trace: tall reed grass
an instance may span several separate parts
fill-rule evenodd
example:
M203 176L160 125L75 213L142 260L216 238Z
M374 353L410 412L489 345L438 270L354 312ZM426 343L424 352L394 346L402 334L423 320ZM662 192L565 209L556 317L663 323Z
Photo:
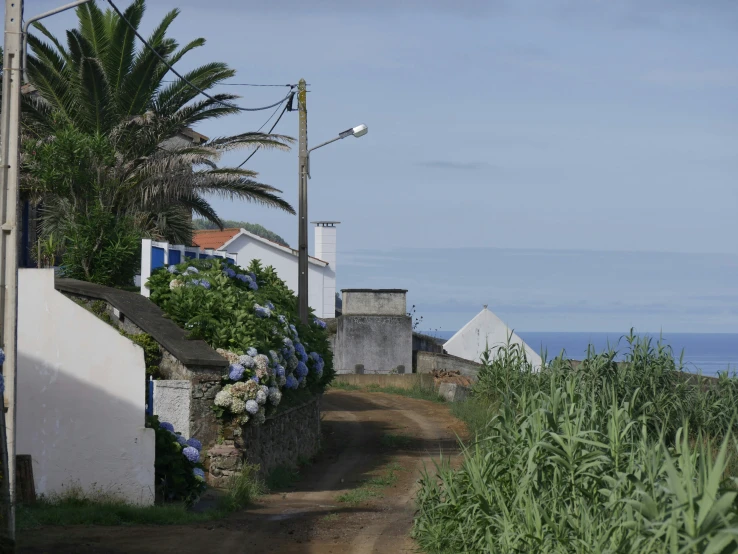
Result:
M698 380L688 380L680 373L681 365L668 347L630 334L624 363L615 364L615 351L596 353L592 348L583 363L575 365L560 357L535 372L521 349L510 344L487 354L472 401L477 405L472 415L477 438L464 448L462 465L454 470L446 461L422 476L414 534L423 550L434 553L492 552L497 553L738 553L738 481L730 470L736 451L733 430L736 408L736 381L725 376L707 386ZM490 408L487 422L479 422L480 405Z

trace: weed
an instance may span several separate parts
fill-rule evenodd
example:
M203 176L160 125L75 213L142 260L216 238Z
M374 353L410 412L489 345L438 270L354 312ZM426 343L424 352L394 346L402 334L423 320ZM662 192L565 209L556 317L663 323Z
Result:
M235 511L243 508L247 506L254 500L266 492L266 487L258 474L259 466L252 464L245 464L239 474L233 478L228 490L228 494L222 499L222 509L228 511Z

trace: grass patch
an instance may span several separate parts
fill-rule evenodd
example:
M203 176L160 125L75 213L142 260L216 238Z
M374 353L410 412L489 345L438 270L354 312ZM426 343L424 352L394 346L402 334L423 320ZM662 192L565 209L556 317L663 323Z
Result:
M70 488L64 495L42 496L32 505L19 505L17 509L17 526L19 530L27 530L45 526L97 525L103 526L148 525L185 525L219 519L247 506L256 498L266 492L266 487L258 475L258 465L246 465L240 474L235 476L228 491L219 501L216 507L199 512L189 509L182 503L172 503L150 506L137 506L129 504L111 495L103 493L86 494L80 487Z
M327 523L331 523L337 521L339 518L339 514L335 513L330 513L322 518L323 521Z
M383 447L393 449L401 448L406 447L410 444L411 438L405 435L394 434L390 433L384 433L380 438L380 443Z
M221 510L228 512L232 512L243 508L247 506L254 500L266 492L266 487L264 483L258 475L259 467L258 465L245 464L240 474L234 477L227 495L221 501Z
M459 402L451 403L450 410L453 415L465 423L469 432L470 439L473 440L479 434L483 433L489 422L497 412L498 407L496 403L492 403L488 400L472 396L466 400Z
M183 525L212 520L225 516L228 512L221 510L213 510L202 513L196 513L189 510L182 504L173 504L142 507L129 505L119 500L97 500L86 498L39 498L33 505L18 505L17 510L17 526L20 531L46 526L96 525L107 526L135 525L139 524L154 525Z
M374 498L381 498L384 494L383 489L395 486L398 480L397 472L402 470L401 466L395 462L386 467L384 472L364 482L358 487L341 495L337 499L338 502L345 503L354 506L362 503Z
M445 399L432 387L424 386L419 383L415 383L411 388L392 387L382 387L376 384L372 384L362 387L357 385L334 381L330 386L338 390L372 392L378 392L441 403L446 403Z

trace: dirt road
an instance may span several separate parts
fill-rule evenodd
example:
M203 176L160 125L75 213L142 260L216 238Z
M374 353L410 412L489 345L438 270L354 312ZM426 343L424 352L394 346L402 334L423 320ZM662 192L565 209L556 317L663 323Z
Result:
M324 438L323 451L314 464L304 471L298 484L288 491L263 497L252 507L223 520L189 526L83 527L41 529L20 537L20 552L29 554L50 553L60 554L123 553L189 554L216 552L220 554L255 553L354 554L415 552L414 546L409 536L414 510L413 499L417 481L424 463L432 467L431 459L457 451L456 435L464 432L463 424L450 416L446 405L385 394L348 391L332 391L325 395L322 403Z

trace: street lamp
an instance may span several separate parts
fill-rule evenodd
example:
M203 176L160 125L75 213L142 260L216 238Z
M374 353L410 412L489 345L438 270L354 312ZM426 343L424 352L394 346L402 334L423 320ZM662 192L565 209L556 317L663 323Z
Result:
M306 83L303 78L298 84L298 101L300 126L299 131L299 242L298 269L298 309L300 320L303 324L308 324L308 259L307 244L308 240L307 199L307 182L310 177L310 153L315 150L333 142L352 136L359 137L366 135L368 131L368 126L362 124L342 132L336 137L309 149L307 145L307 132Z

